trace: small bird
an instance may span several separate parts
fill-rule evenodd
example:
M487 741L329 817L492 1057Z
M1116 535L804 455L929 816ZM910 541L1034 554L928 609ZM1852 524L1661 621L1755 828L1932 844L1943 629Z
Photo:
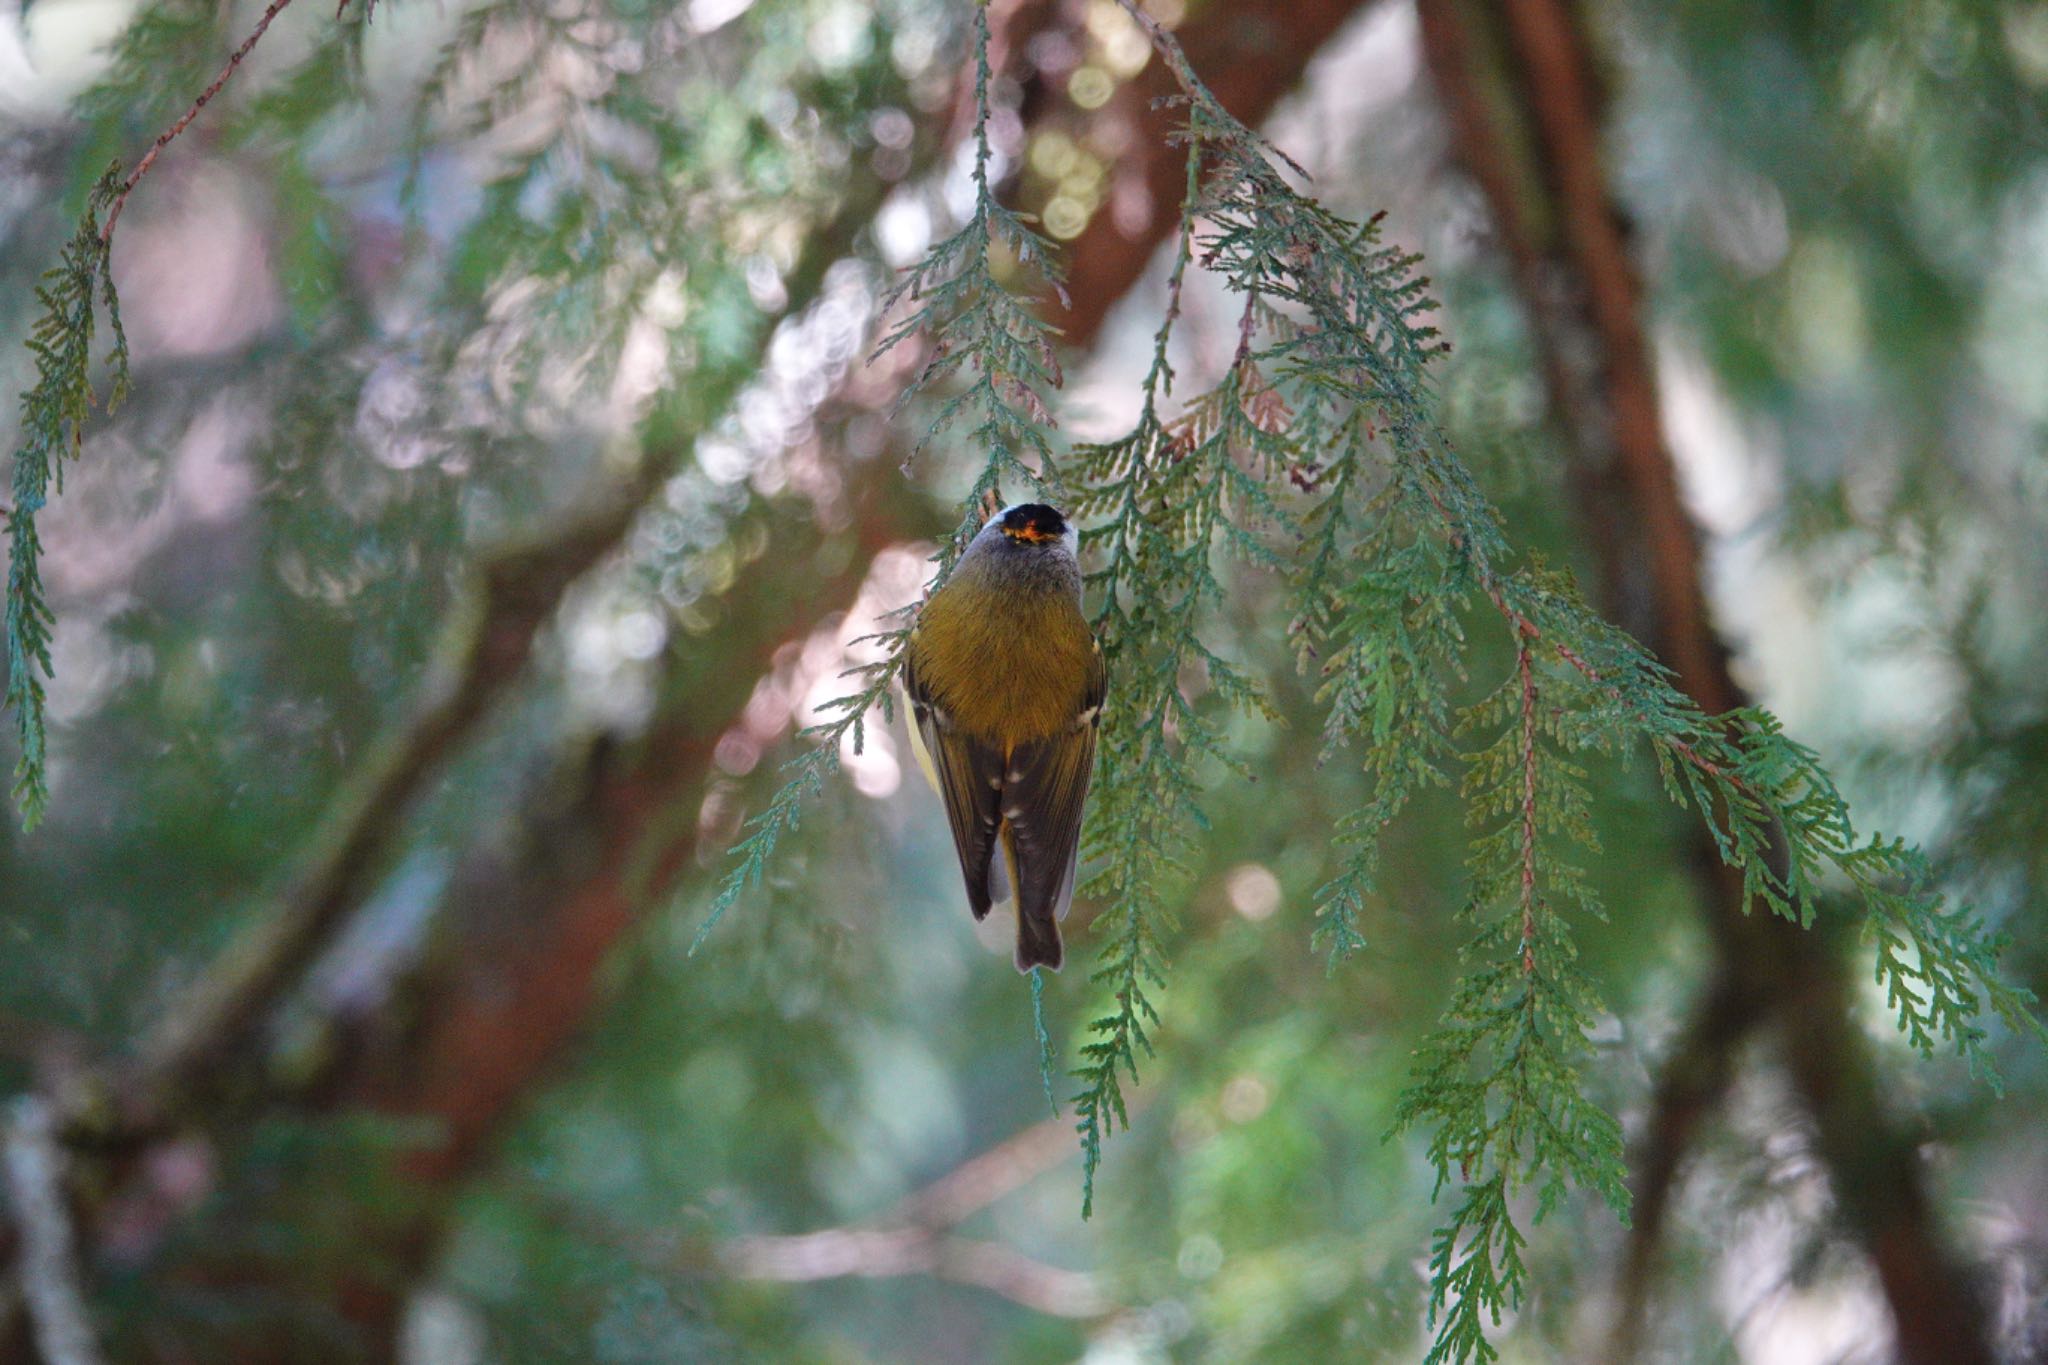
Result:
M979 921L1014 892L1018 915L1015 960L1018 971L1061 966L1063 953L1058 925L1073 897L1082 819L1106 688L1105 660L1081 610L1081 574L1066 519L1051 505L1024 502L992 515L959 560L947 582L924 603L908 639L904 679L913 715L911 737L920 765L944 800L973 915Z

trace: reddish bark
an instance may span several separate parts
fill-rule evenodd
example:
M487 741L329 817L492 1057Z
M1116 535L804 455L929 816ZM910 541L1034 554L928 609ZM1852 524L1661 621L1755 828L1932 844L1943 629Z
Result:
M1098 332L1108 312L1141 273L1159 245L1176 229L1185 173L1185 154L1168 140L1181 123L1178 109L1157 103L1179 91L1164 63L1155 58L1094 116L1098 128L1124 149L1110 172L1105 204L1064 252L1070 306L1050 309L1070 345L1087 346ZM1367 7L1369 0L1216 0L1194 7L1176 34L1197 73L1228 111L1254 128L1299 81L1309 62L1346 21Z
M647 736L627 747L596 743L568 768L534 783L509 844L480 840L453 877L446 940L460 949L432 967L422 995L424 1014L390 1052L368 1058L348 1092L383 1109L435 1121L446 1140L412 1157L409 1173L430 1185L453 1181L472 1169L491 1136L590 1017L603 963L646 905L658 901L696 852L696 823L675 824L676 812L702 790L712 770L712 750L784 643L801 640L852 597L875 554L930 527L912 524L907 497L872 489L856 514L856 546L835 574L801 580L784 573L760 583L733 607L734 629L751 635L740 650L720 653L722 680L697 689ZM785 540L776 554L787 565L809 565L817 545ZM871 460L863 468L870 483L896 480L894 466Z

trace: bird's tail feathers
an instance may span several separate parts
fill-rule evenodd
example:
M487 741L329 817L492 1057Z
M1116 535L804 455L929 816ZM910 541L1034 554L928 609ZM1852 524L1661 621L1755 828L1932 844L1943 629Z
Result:
M1040 965L1056 971L1063 965L1063 945L1057 924L1053 917L1042 910L1037 914L1020 913L1014 961L1018 971L1027 973Z

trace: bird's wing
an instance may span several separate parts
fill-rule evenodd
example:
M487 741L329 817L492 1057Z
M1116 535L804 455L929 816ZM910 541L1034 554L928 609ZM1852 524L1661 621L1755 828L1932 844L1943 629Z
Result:
M912 737L921 762L946 808L972 911L977 920L984 918L1001 892L994 884L1002 873L991 864L997 837L1004 770L1003 757L994 747L957 729L950 715L932 698L912 660L906 662L904 680L912 711Z
M1102 658L1098 650L1092 653L1090 679L1079 710L1067 730L1015 749L1004 774L999 813L1008 830L1016 864L1013 875L1019 901L1020 935L1028 926L1051 937L1051 951L1058 952L1053 922L1065 916L1073 895L1084 804L1090 780L1107 679Z

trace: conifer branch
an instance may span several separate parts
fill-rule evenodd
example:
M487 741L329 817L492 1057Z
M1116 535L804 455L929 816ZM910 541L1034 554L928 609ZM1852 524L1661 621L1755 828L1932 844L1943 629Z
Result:
M155 142L125 177L117 160L93 187L74 235L36 293L43 310L26 342L36 361L37 379L22 399L23 443L16 453L12 484L12 506L7 510L9 563L5 615L7 682L3 705L15 712L19 754L11 792L26 829L39 824L49 805L45 680L55 676L49 645L54 618L41 579L41 542L36 521L53 490L61 491L63 461L81 454L84 425L94 403L89 375L97 307L105 310L114 342L108 361L114 377L105 405L111 412L129 389L128 350L110 263L114 232L128 198L169 143L183 133L228 81L290 0L272 0L245 40L231 54L217 77Z
M1109 172L1109 181L1121 187L1115 212L1097 211L1064 250L1071 300L1056 316L1069 338L1095 332L1123 292L1122 281L1142 270L1171 240L1178 227L1182 162L1176 142L1182 119L1178 80L1163 62L1154 61L1118 87L1109 101L1089 119L1096 126L1129 129L1128 139ZM1212 94L1246 126L1258 128L1283 99L1300 88L1311 62L1351 20L1374 7L1376 0L1231 0L1226 4L1189 5L1174 30L1175 39ZM1046 121L1054 128L1078 131L1055 116Z
M695 955L734 903L763 882L770 862L782 839L798 829L806 801L823 793L827 779L840 770L842 746L848 742L857 754L862 751L867 713L879 707L886 722L893 717L895 688L902 671L902 652L911 630L907 625L859 637L854 643L879 642L883 657L848 670L841 676L859 679L857 691L830 699L817 709L831 717L803 728L797 734L805 750L783 766L790 775L778 788L766 808L750 819L730 855L737 863L724 877L701 924L692 938L688 953Z
M1060 268L1049 243L997 198L991 179L990 34L986 4L975 4L973 211L968 221L911 267L882 300L883 311L908 310L880 339L873 354L878 358L915 337L925 337L929 356L898 400L898 412L919 393L957 375L972 376L966 385L946 397L912 452L912 460L940 433L969 419L977 422L965 439L986 455L981 473L963 504L963 514L952 542L941 551L939 583L975 531L980 500L1009 477L1044 491L1059 486L1058 464L1046 432L1055 425L1045 394L1064 382L1052 342L1055 329L1041 318L1028 297L1010 291L998 276L1003 252L1064 298Z
M33 828L46 813L48 797L44 680L54 675L50 650L54 618L42 581L38 517L53 492L61 490L64 461L80 456L85 426L95 402L90 373L98 303L106 312L113 342L108 359L113 381L104 404L116 408L128 391L128 350L113 282L109 249L97 220L118 195L118 163L107 170L89 194L85 211L57 266L47 272L35 293L43 309L26 343L35 360L36 380L21 400L22 445L16 450L7 520L9 554L5 616L7 683L3 706L14 710L19 750L11 793L26 827Z
M1599 81L1582 18L1561 0L1515 0L1484 15L1438 0L1420 5L1423 45L1465 162L1484 190L1535 336L1552 402L1570 430L1575 501L1613 605L1632 599L1624 574L1647 567L1656 613L1644 633L1676 667L1678 683L1709 713L1737 711L1747 703L1729 671L1727 650L1711 626L1699 570L1697 535L1679 496L1675 465L1659 428L1654 368L1639 316L1641 290L1627 252L1625 216L1599 176ZM1635 1359L1660 1232L1681 1157L1730 1078L1740 1041L1768 1022L1781 1025L1794 1055L1833 1058L1825 1066L1792 1068L1819 1126L1823 1160L1859 1146L1897 1158L1883 1173L1835 1165L1832 1180L1864 1214L1882 1208L1882 1227L1865 1215L1854 1220L1892 1304L1907 1359L1989 1359L1978 1318L1930 1220L1911 1144L1869 1104L1823 1103L1803 1078L1826 1078L1838 1091L1870 1078L1857 1028L1836 1013L1842 964L1828 943L1789 926L1744 917L1741 872L1730 873L1709 830L1695 823L1685 845L1720 961L1678 1046L1663 1065L1642 1151L1636 1156L1636 1206L1607 1359ZM1479 88L1489 78L1466 33L1468 18L1490 27L1495 50L1507 53L1506 87L1536 138L1524 149L1496 128L1499 106ZM1773 865L1787 857L1781 837L1765 852ZM1883 1197L1862 1197L1875 1182L1887 1187ZM1515 165L1524 150L1535 165Z
M945 429L978 414L968 440L984 454L980 473L965 499L953 534L940 549L926 595L938 587L985 520L1006 474L1043 489L1058 481L1057 465L1046 430L1053 422L1045 394L1063 381L1051 344L1052 329L997 276L995 252L1005 250L1057 289L1059 269L1048 244L997 199L991 177L990 31L985 4L976 4L974 34L974 205L968 223L930 249L883 298L880 310L909 309L875 344L873 359L919 337L927 338L930 356L897 399L897 413L921 392L964 373L974 378L949 395L904 462L906 468ZM861 752L868 713L879 708L886 724L891 718L910 628L904 624L861 637L853 643L878 643L881 657L845 672L857 688L818 707L828 717L798 732L805 750L784 766L789 774L763 811L749 819L690 950L694 954L737 900L761 884L778 845L799 827L804 804L839 770L843 743ZM888 614L900 620L917 609L913 603Z
M272 0L243 42L231 52L219 74L195 99L182 116L160 134L130 172L120 182L99 235L103 246L110 249L117 221L131 193L152 168L164 148L184 132L225 85L261 39L274 20L293 0ZM336 18L346 7L347 0L342 0Z
M1239 357L1218 385L1169 422L1161 408L1174 380L1169 349L1193 245L1206 137L1193 125L1184 136L1187 152L1181 228L1138 423L1119 440L1076 450L1078 516L1109 519L1084 531L1083 545L1102 554L1102 564L1085 575L1098 600L1093 622L1112 674L1084 852L1102 863L1083 890L1109 903L1097 922L1109 928L1092 981L1108 989L1113 1007L1090 1024L1094 1037L1082 1046L1074 1106L1084 1159L1083 1217L1092 1214L1095 1178L1105 1138L1129 1120L1120 1075L1137 1082L1139 1055L1153 1052L1149 1032L1160 1020L1147 990L1165 985L1162 938L1175 923L1164 883L1181 879L1194 832L1206 827L1188 758L1204 754L1242 772L1224 748L1215 720L1193 708L1180 687L1183 669L1198 665L1227 706L1271 716L1262 688L1198 638L1202 614L1223 592L1210 561L1218 547L1270 566L1275 560L1251 532L1275 512L1269 496L1243 464L1270 436L1259 428L1264 386L1250 357Z
M1811 923L1823 879L1843 879L1858 892L1882 982L1909 1042L1922 1051L1949 1044L1988 1074L1980 1012L2038 1033L2028 994L1996 978L1997 939L1930 893L1916 856L1897 841L1859 839L1840 794L1812 755L1755 708L1710 718L1674 687L1670 673L1586 606L1570 583L1540 570L1508 567L1512 552L1498 516L1438 431L1424 366L1441 348L1415 316L1430 305L1407 257L1374 246L1371 223L1353 230L1295 190L1279 170L1285 160L1215 106L1168 34L1129 0L1122 1L1182 84L1191 134L1211 141L1217 165L1204 204L1216 231L1202 260L1240 291L1272 301L1270 362L1292 397L1294 438L1323 455L1314 480L1332 490L1312 512L1298 628L1306 656L1324 652L1333 741L1362 740L1376 788L1365 819L1339 829L1355 849L1344 873L1326 889L1324 934L1341 951L1357 948L1356 914L1374 855L1357 850L1419 782L1441 780L1445 670L1457 667L1456 627L1432 630L1427 651L1413 648L1429 622L1409 605L1419 597L1479 595L1507 623L1527 685L1525 721L1542 715L1564 750L1648 742L1672 800L1695 811L1725 862L1740 874L1744 901L1801 924ZM1540 881L1595 914L1582 874L1522 839L1519 863L1504 829L1474 842L1472 915L1518 873L1523 890L1513 924L1484 924L1469 950L1481 960L1520 937L1519 992L1501 962L1461 981L1443 1027L1426 1048L1397 1122L1431 1121L1440 1183L1456 1165L1467 1190L1434 1286L1442 1313L1437 1358L1462 1359L1491 1352L1448 1279L1461 1245L1498 1257L1514 1244L1492 1220L1507 1209L1486 1181L1536 1182L1547 1210L1570 1183L1598 1190L1618 1211L1626 1207L1617 1127L1585 1100L1573 1064L1595 1004L1562 948L1563 922L1536 892ZM1521 766L1520 826L1555 828L1591 845L1578 770L1530 745ZM1475 757L1465 790L1475 817L1493 808L1494 772L1516 765L1497 745ZM1556 666L1555 703L1538 707L1537 663ZM1520 1282L1504 1272L1500 1282L1472 1283L1480 1307ZM1394 652L1405 667L1361 675L1356 664ZM1342 572L1346 546L1364 550L1362 576ZM1464 725L1483 724L1489 712L1467 710Z
M1521 913L1520 938L1523 975L1535 973L1537 853L1536 848L1538 762L1536 749L1537 699L1530 646L1523 640L1516 647L1516 666L1520 689L1520 735L1522 776L1520 898Z

